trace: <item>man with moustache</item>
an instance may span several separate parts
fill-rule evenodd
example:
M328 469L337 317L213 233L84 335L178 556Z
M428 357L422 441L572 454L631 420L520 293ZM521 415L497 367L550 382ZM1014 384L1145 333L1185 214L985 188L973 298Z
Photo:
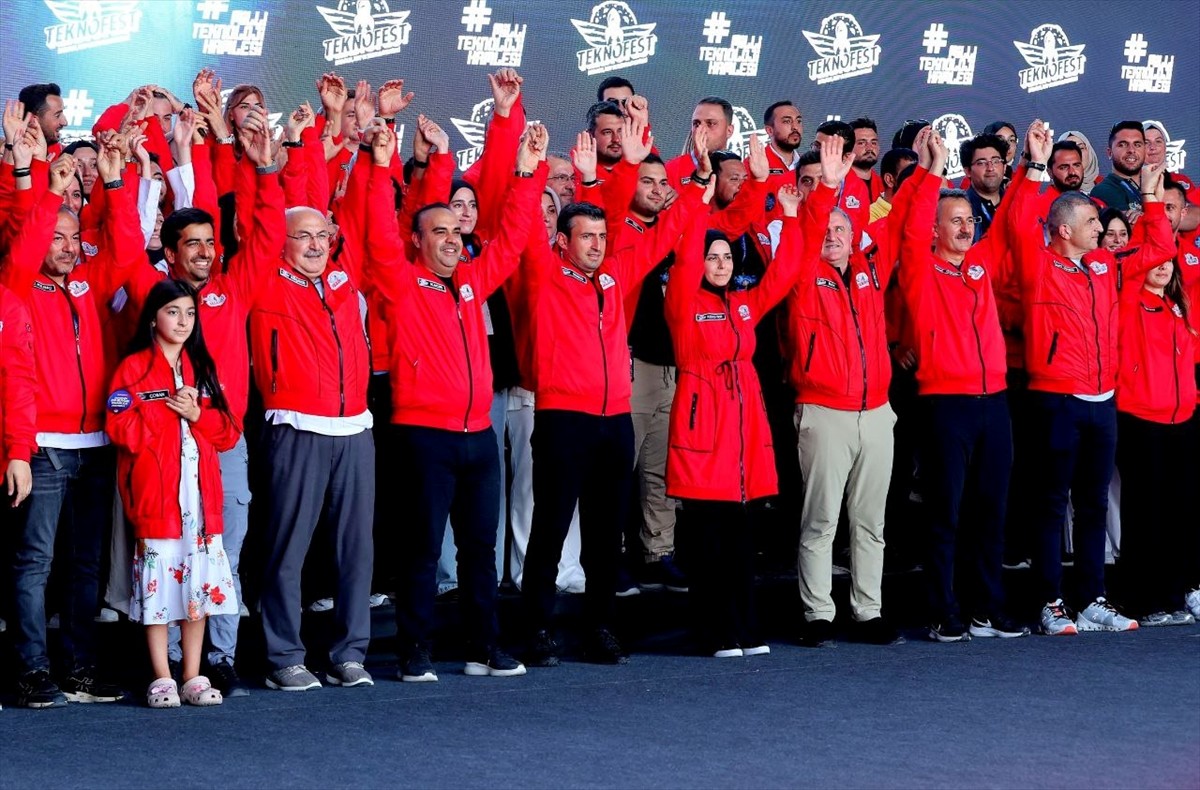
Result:
M861 117L849 122L855 138L854 159L852 172L864 182L867 192L868 205L873 204L885 189L880 174L873 171L879 157L879 141L876 123L869 117Z
M772 104L763 112L764 128L770 137L766 151L769 167L768 190L772 197L781 185L794 184L795 180L792 174L798 165L801 155L799 149L802 141L803 125L803 115L794 103L789 100L782 100Z
M1092 190L1091 196L1103 202L1105 206L1124 212L1135 211L1139 217L1143 204L1139 182L1140 174L1145 158L1145 134L1141 123L1132 119L1115 124L1110 131L1107 151L1112 163L1112 172Z
M990 134L981 134L962 143L960 147L960 160L970 179L970 186L965 193L975 216L980 220L974 224L974 241L978 242L988 231L1004 192L1005 163L1008 152L1008 144L998 136Z

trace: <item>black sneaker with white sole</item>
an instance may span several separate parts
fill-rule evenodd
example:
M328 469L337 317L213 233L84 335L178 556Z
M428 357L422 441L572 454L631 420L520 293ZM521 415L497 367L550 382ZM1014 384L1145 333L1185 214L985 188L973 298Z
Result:
M96 671L94 667L84 667L75 669L64 681L61 686L62 691L70 702L81 703L107 703L119 701L125 697L125 692L116 685L104 682L96 679Z
M970 641L971 634L967 627L956 617L951 617L939 623L930 624L929 633L929 639L941 643L963 642Z
M405 682L437 682L438 678L430 657L430 652L424 648L414 648L403 661L399 675L400 679Z
M33 709L41 709L67 707L68 702L67 697L53 681L48 670L40 669L23 674L17 685L17 704L21 707Z
M1028 627L1021 626L1003 617L998 616L990 618L973 618L969 627L969 632L972 637L981 638L1018 638L1030 635L1031 631Z
M464 674L469 676L484 677L510 677L526 675L526 666L504 651L498 648L493 648L484 655L478 656L474 660L466 662L464 669Z

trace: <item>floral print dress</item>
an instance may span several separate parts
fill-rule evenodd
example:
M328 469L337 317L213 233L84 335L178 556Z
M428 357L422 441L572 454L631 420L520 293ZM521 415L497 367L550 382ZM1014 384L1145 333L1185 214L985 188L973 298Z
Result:
M211 615L235 614L239 611L229 562L220 535L206 534L198 480L199 451L187 420L181 417L182 445L179 499L182 518L182 534L180 539L140 539L136 541L133 563L130 619L146 625L163 624L184 620L195 621ZM178 370L175 374L177 388L184 385Z

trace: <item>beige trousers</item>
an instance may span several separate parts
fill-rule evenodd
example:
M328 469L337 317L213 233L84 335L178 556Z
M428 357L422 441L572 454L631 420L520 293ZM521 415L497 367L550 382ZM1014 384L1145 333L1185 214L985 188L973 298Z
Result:
M631 412L634 434L635 470L639 484L639 494L643 521L641 539L644 558L648 563L674 552L675 502L667 498L665 477L669 439L669 418L676 387L676 368L656 365L633 359L634 369L631 398Z

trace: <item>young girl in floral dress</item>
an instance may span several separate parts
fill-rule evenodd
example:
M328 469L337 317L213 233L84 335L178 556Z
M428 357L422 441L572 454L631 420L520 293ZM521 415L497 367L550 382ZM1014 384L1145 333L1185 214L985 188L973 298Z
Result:
M115 375L108 401L107 433L118 448L118 484L125 510L136 539L130 618L147 626L147 642L156 679L149 687L147 697L150 707L177 707L182 699L193 705L219 705L223 697L199 671L207 616L238 612L230 565L221 543L223 498L218 453L233 447L241 430L227 405L202 336L194 289L185 283L167 279L151 289L139 319L139 329ZM181 623L184 685L178 689L167 664L168 624Z

